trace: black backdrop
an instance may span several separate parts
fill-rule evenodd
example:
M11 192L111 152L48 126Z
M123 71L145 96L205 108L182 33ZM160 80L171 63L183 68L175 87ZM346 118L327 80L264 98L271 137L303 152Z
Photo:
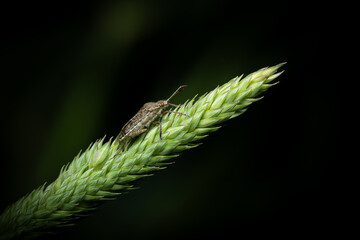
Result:
M91 216L59 234L43 239L127 239L190 238L209 237L219 234L224 237L265 236L295 236L312 233L331 235L344 232L340 226L344 219L342 215L346 197L340 181L343 169L336 164L341 159L338 147L340 103L337 99L338 87L333 79L341 75L337 69L338 36L341 27L336 19L341 10L334 6L304 2L275 1L257 2L208 1L162 1L36 2L13 2L2 5L1 26L3 34L1 41L2 106L1 183L1 211L8 205L40 185L55 179L62 165L72 160L76 154L98 138L116 135L124 124L145 102L166 98L179 84L189 84L188 88L173 100L178 104L198 93L202 94L238 75L250 73L260 68L286 61L285 72L280 78L280 83L265 93L265 98L251 106L247 112L204 140L204 145L185 153L169 168L137 183L140 188L103 205Z

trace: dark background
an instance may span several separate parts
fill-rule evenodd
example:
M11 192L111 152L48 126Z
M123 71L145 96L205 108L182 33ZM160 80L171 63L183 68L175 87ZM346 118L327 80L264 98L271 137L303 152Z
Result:
M2 5L1 24L1 74L2 132L0 177L1 183L0 212L8 205L45 182L51 182L56 178L61 167L92 142L106 135L110 137L118 134L123 124L146 102L166 98L182 83L190 86L172 101L181 103L197 94L202 94L243 73L248 74L261 68L287 61L285 72L279 79L280 83L266 92L263 100L252 105L245 114L226 123L222 129L204 140L204 144L183 154L167 169L137 183L140 188L103 205L91 216L82 220L75 226L64 230L62 234L43 239L129 239L188 238L192 239L217 235L224 237L265 236L293 236L313 234L330 235L347 232L343 230L345 197L340 177L345 174L336 162L341 162L341 155L338 148L340 104L336 96L338 88L333 79L341 74L336 70L339 45L336 38L341 28L335 16L342 10L334 6L306 2L276 1L236 2L211 0L206 1L121 1L75 2L71 1L51 2L13 2Z

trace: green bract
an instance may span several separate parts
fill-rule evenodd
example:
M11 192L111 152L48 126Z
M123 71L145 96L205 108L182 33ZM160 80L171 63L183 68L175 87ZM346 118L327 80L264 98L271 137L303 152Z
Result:
M197 100L193 99L188 101L176 110L191 116L191 118L177 114L167 114L162 119L163 138L159 138L159 127L154 126L147 132L141 135L127 147L125 151L121 153L117 142L111 139L105 143L104 138L90 145L88 149L74 158L72 162L61 169L59 176L55 181L47 186L44 185L25 196L5 210L0 217L0 239L7 239L24 235L33 236L46 232L49 228L71 225L73 220L86 215L104 200L114 199L114 197L124 191L132 189L134 180L149 176L151 172L162 169L168 164L167 160L178 156L180 152L197 146L198 141L219 128L219 124L227 120L238 116L243 113L250 104L258 100L257 96L275 83L270 83L282 73L275 73L284 64L280 64L272 67L260 69L241 80L242 77L236 77L225 84L202 96Z

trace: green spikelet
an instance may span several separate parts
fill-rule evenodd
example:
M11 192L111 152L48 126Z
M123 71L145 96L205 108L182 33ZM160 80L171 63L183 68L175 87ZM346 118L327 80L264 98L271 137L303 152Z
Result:
M197 100L193 99L188 101L176 110L191 116L189 117L176 114L167 114L162 119L163 138L159 139L159 128L155 126L132 142L123 153L119 153L118 143L111 139L105 143L105 137L90 145L87 150L76 156L72 162L62 168L57 179L47 186L43 185L22 198L7 208L0 217L0 239L9 239L21 236L35 236L46 232L55 227L68 226L77 218L85 216L94 209L104 200L110 200L125 191L133 189L134 180L149 176L151 172L162 169L168 164L167 160L178 156L180 152L197 146L199 140L205 137L210 133L219 129L222 122L236 117L245 112L248 106L254 102L259 100L258 95L273 85L272 81L280 75L277 71L283 64L258 70L244 78L238 77L202 96Z

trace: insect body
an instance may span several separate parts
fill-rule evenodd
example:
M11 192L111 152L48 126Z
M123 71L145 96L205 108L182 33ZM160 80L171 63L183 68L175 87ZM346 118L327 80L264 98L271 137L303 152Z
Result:
M144 104L142 108L124 125L116 139L121 143L123 143L124 148L131 139L147 131L151 124L155 123L159 125L160 129L160 138L162 138L162 127L160 121L155 121L156 119L161 117L167 113L174 113L191 117L186 114L179 112L165 110L166 106L171 106L178 107L178 105L173 104L169 102L176 94L184 90L187 85L182 85L166 100L160 100L156 102L151 102Z

